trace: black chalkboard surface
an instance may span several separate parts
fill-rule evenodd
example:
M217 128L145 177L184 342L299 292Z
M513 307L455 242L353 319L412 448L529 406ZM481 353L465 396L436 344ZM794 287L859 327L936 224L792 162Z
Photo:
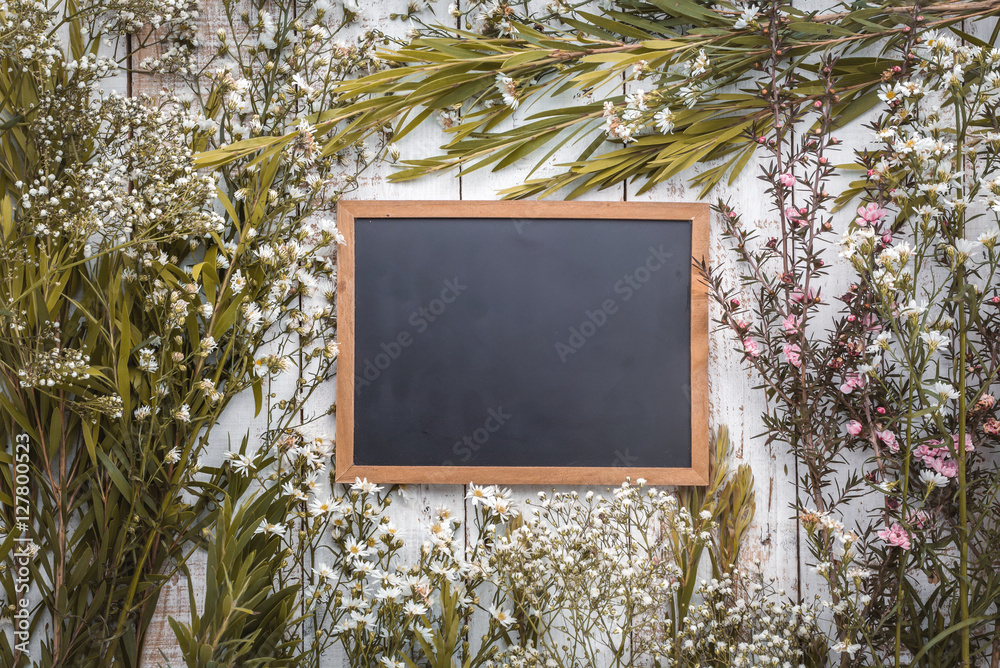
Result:
M338 365L337 479L352 480L358 476L386 482L620 482L630 475L658 483L679 481L696 484L707 480L707 421L704 386L707 309L703 287L693 275L691 255L705 255L708 216L701 205L505 202L340 203L340 226L347 240L338 269L338 333L342 349Z

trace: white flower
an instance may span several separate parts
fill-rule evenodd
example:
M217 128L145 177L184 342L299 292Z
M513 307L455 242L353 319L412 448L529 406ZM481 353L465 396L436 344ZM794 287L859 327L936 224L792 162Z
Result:
M489 608L489 611L492 616L499 624L505 628L509 628L514 622L513 617L503 609L494 605Z
M174 418L179 421L185 423L190 422L190 408L189 404L184 403L174 414Z
M254 532L256 534L268 534L272 535L283 536L286 531L286 527L281 524L274 524L270 523L263 519L261 523Z
M947 345L948 338L938 330L932 330L921 333L921 337L928 350L928 354L933 354L942 346Z
M339 509L338 504L331 498L328 497L325 499L314 498L310 500L308 508L310 515L314 517L329 514Z
M849 640L843 640L832 647L832 651L839 653L847 652L850 656L853 659L857 651L863 647L859 644L849 644Z
M322 581L333 579L335 575L334 571L331 567L324 563L321 563L318 568L313 569L314 574Z
M405 664L403 662L394 660L386 656L381 656L379 662L386 668L405 668Z
M933 384L931 391L938 395L943 403L950 400L954 400L958 398L958 393L950 383L939 381Z
M150 373L153 373L158 370L159 364L156 358L156 351L150 348L144 348L138 352L139 360L138 366L140 370Z
M982 245L979 241L960 238L955 241L955 248L957 255L956 260L956 264L964 264L965 261L977 254Z
M230 467L236 472L242 475L244 475L255 469L254 463L248 456L231 452L227 452L226 455L230 462Z
M479 505L481 503L485 504L490 498L496 494L496 489L492 486L477 486L471 482L465 499L471 499L473 506Z
M373 552L373 548L368 547L366 543L360 542L355 537L349 537L344 545L344 550L347 555L359 559L367 556Z
M306 494L293 483L289 481L282 485L282 491L285 495L293 498L298 501L306 501L308 498Z
M181 457L181 450L177 447L175 447L168 451L164 457L164 460L168 463L175 463L179 461Z
M610 139L617 139L626 144L634 140L632 134L636 126L625 122L617 114L613 103L609 101L605 101L603 115L605 119L604 131Z
M911 317L915 318L926 312L928 303L927 300L922 300L918 303L916 300L911 298L908 304L899 311L900 317Z
M929 487L943 487L949 485L949 478L948 478L929 469L925 469L919 473L919 478L923 483Z
M696 77L707 71L711 64L710 60L706 55L704 49L700 49L697 57L691 65L691 76Z
M517 84L511 77L500 74L496 76L496 87L501 94L504 104L513 109L517 109L519 102L517 95Z
M879 99L888 104L899 99L899 91L895 89L895 87L887 85L882 85L878 96Z
M1000 227L994 224L993 228L982 233L977 239L978 242L987 248L992 249L996 244L1000 235Z
M654 121L658 130L663 134L667 134L671 133L674 127L674 118L673 114L669 108L665 107L654 114Z
M230 285L232 288L234 294L240 293L246 286L247 282L243 275L241 270L237 269L230 278Z
M375 594L375 598L380 601L394 601L398 600L402 593L401 587L395 586L397 587L382 587L377 590Z
M351 490L356 491L361 491L367 494L379 493L383 488L374 484L369 482L367 479L356 478L355 483L351 485Z
M428 610L427 606L423 604L412 601L410 601L404 604L403 611L407 616L419 617L425 614Z
M888 350L891 337L890 331L882 331L872 342L872 344L867 347L866 352L869 354L873 354L877 353L881 350Z
M263 318L263 314L259 306L255 303L243 305L243 313L246 324L247 330L252 333L256 333L260 328Z
M318 223L319 230L323 236L333 239L340 245L346 245L346 239L341 231L337 227L335 221L331 218L322 218Z
M134 411L134 415L135 419L141 421L147 419L151 414L151 408L147 405L141 405Z
M750 24L755 21L759 11L758 7L752 5L744 6L738 4L734 6L742 12L734 24L734 29L741 29L745 28Z
M625 96L626 104L628 108L634 109L639 111L643 111L647 110L647 106L646 102L647 96L645 92L642 88L637 88L634 92Z
M277 28L273 17L269 12L263 11L260 16L262 24L261 33L259 39L260 45L267 49L275 49L277 46L274 40Z

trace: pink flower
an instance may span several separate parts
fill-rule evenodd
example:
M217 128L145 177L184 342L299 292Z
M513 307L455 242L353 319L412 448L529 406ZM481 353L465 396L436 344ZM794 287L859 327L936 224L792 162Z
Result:
M923 529L926 525L930 523L931 517L930 513L924 510L918 510L916 511L910 511L907 518L907 522L919 529Z
M945 458L932 460L930 464L931 468L940 474L948 478L955 478L958 473L958 463L953 459L949 457Z
M926 463L928 459L932 459L935 457L934 450L925 445L921 445L913 450L913 456L919 460Z
M878 537L887 542L891 545L902 548L904 550L909 550L911 546L910 538L902 526L898 523L894 523L891 527L877 532Z
M956 477L958 473L958 463L951 455L949 448L942 445L941 441L937 439L930 439L926 443L915 448L913 452L915 458L922 462L927 467L941 475L950 478ZM974 448L971 435L966 434L965 450L970 453ZM956 435L952 435L954 445L957 447L958 439Z
M861 434L863 430L863 426L859 421L855 420L851 420L846 424L846 428L849 434L853 436L857 436Z
M926 466L939 474L949 478L954 478L958 472L958 464L950 455L948 448L941 445L941 441L937 439L930 439L926 443L915 448L913 452L914 456Z
M800 369L802 364L801 359L801 351L798 344L786 344L783 347L783 352L788 362L788 363Z
M965 435L965 448L966 452L972 452L974 449L971 434L967 433ZM958 437L957 433L952 435L954 445L957 451L958 445Z
M878 222L887 212L876 203L871 203L864 207L860 207L856 210L860 219L861 220L857 221L859 225L864 226Z
M743 344L745 353L749 356L753 358L759 357L760 352L758 343L752 339L748 338L743 340Z
M815 295L814 291L810 288L808 291L804 291L800 288L796 288L791 292L790 296L792 300L798 303L809 302L814 301Z
M796 181L795 177L789 173L784 173L779 176L779 181L783 186L787 187L791 187L795 185Z
M782 326L785 333L789 335L796 334L798 331L799 323L798 319L794 314L790 314L782 320Z
M847 376L844 383L840 387L841 392L845 394L850 394L854 389L863 388L867 385L866 376L853 372Z
M895 434L889 430L878 431L877 434L880 440L894 453L899 452L899 445Z

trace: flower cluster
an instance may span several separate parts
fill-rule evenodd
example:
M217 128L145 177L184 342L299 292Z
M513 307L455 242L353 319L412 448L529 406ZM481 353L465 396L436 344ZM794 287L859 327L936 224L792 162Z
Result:
M740 582L729 576L702 582L697 591L700 601L690 609L677 641L682 651L680 660L664 665L683 666L721 665L739 667L762 666L803 666L814 661L819 649L815 639L821 632L818 622L818 612L810 606L787 601L783 592L774 590L773 583L765 584L759 581Z
M888 611L895 606L924 610L930 619L941 614L955 623L968 619L955 611L979 605L959 573L975 573L975 582L986 582L995 550L987 531L972 529L993 513L997 472L987 464L998 443L993 386L997 373L996 340L1000 334L997 187L1000 144L996 141L995 116L1000 94L1000 50L962 43L948 35L915 31L924 17L913 16L898 45L901 61L884 72L879 97L885 106L873 132L874 147L857 155L867 177L834 200L828 189L834 174L827 152L837 145L829 117L838 92L831 86L817 96L793 94L795 75L780 65L784 19L771 8L740 7L735 28L763 32L771 41L773 64L762 68L761 99L771 106L772 126L753 137L773 158L761 171L777 218L777 234L764 238L724 201L717 205L742 276L740 291L727 289L720 273L714 274L713 295L747 365L758 373L771 400L765 420L771 439L786 442L802 470L799 482L812 507L800 506L798 520L807 531L815 571L830 586L829 619L844 666L898 660L906 645L914 655L930 637L903 640L899 629L919 622ZM843 267L853 273L849 287L831 304L822 299L827 252L837 250ZM924 597L917 582L942 583L933 601ZM936 661L947 663L957 650L956 645L936 648ZM833 514L861 517L849 532ZM967 642L988 644L988 630L980 628ZM831 204L845 205L860 197L841 220ZM839 245L825 235L841 224ZM823 60L819 72L832 72L838 63ZM810 129L794 136L787 129L799 126ZM770 31L760 15L770 11Z
M65 383L89 379L90 357L77 350L56 347L40 353L30 360L25 367L18 371L19 383L22 388L40 387L48 388Z
M671 656L674 651L672 625L665 611L674 609L674 599L686 574L681 566L687 553L680 550L680 545L696 549L709 541L714 527L710 513L695 517L669 493L645 487L642 480L634 485L623 483L610 498L590 492L583 496L575 492L540 495L520 525L497 539L489 566L500 577L500 588L513 603L513 613L537 638L542 655L557 656L573 664L594 665L602 650L619 651L624 665L632 665L642 657Z

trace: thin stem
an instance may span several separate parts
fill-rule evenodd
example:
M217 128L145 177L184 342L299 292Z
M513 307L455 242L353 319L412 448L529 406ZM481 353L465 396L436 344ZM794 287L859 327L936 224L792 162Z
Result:
M959 538L960 560L959 593L960 623L969 620L968 581L968 553L969 543L967 497L967 478L965 440L967 431L966 384L966 360L968 340L965 299L966 279L964 262L959 262L956 274L957 310L957 322L959 339L958 370L958 439L955 446L958 465ZM958 134L956 139L957 165L965 165L963 149L965 120L960 98L956 96L954 101ZM970 629L967 624L961 631L961 648L962 666L970 666ZM960 208L957 218L956 235L958 239L965 238L965 210ZM964 198L964 180L959 182L958 199Z

